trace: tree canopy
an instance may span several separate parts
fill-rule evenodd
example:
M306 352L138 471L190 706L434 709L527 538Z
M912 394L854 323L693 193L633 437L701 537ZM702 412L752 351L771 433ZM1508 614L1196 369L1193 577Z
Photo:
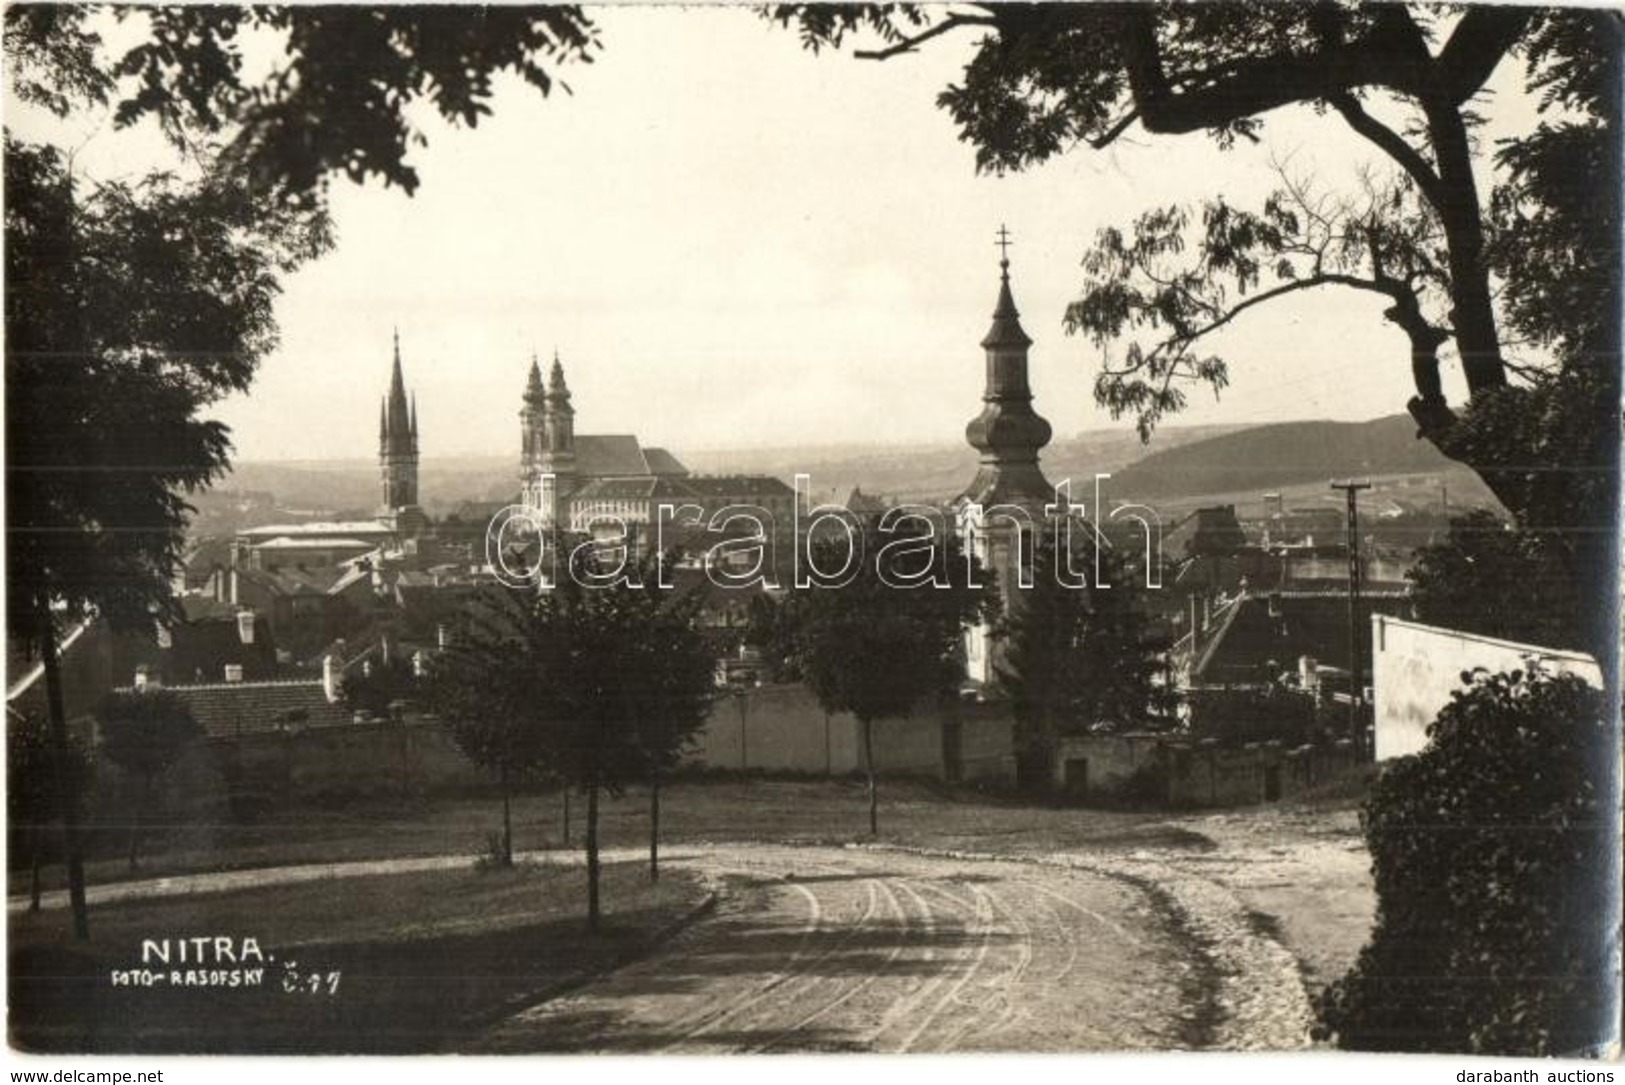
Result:
M1069 586L1057 577L1058 556L1064 552L1049 534L1036 546L1031 588L1019 590L1001 624L1007 647L998 671L1016 718L1018 773L1034 783L1048 781L1058 737L1086 734L1095 729L1152 729L1172 723L1173 691L1162 679L1167 640L1153 634L1136 579L1121 575L1120 562L1103 554L1102 567L1109 588Z
M812 566L822 570L851 569L850 578L812 579L798 587L777 618L790 624L777 633L781 647L786 636L794 647L795 667L827 713L847 712L857 718L862 729L869 796L871 834L878 832L875 758L872 739L874 721L908 716L924 701L953 693L962 674L962 639L967 624L992 618L998 608L993 587L980 566L963 551L959 539L939 524L929 531L910 517L872 521L852 535L850 545L827 540L814 544Z
M1583 650L1591 647L1588 610L1573 593L1574 586L1547 536L1517 528L1482 510L1453 520L1447 539L1419 550L1416 565L1408 572L1417 618L1430 624L1546 647Z
M8 627L34 649L41 645L41 621L53 606L60 620L81 620L93 612L122 627L147 627L172 606L168 587L179 559L188 506L183 495L215 479L226 468L229 440L224 425L198 417L201 409L228 392L246 389L258 362L276 343L272 308L282 273L328 244L323 222L284 215L232 187L153 174L135 182L76 183L59 151L6 140L6 324L8 535Z
M410 109L421 100L449 122L474 126L489 113L497 74L508 71L545 95L561 84L555 69L570 62L590 62L599 46L594 24L579 7L271 5L239 6L109 6L33 4L7 8L4 41L16 95L61 115L81 107L109 107L120 128L152 119L179 150L217 146L220 165L253 190L304 210L321 207L331 175L341 173L356 181L378 179L412 192L419 182L408 150L427 141L411 124ZM276 58L261 75L266 56Z
M157 783L176 766L189 747L203 737L203 729L196 721L186 701L164 688L108 694L96 711L102 734L100 749L102 755L138 781L141 789L135 799L146 811L129 810L129 867L136 868L142 811L151 819L163 802Z
M674 766L705 720L714 689L715 652L699 626L698 597L663 590L652 573L634 581L623 577L605 586L586 587L573 575L547 590L507 589L486 593L474 603L443 656L434 662L429 695L466 754L499 774L505 790L526 774L543 774L586 793L590 926L598 925L597 805L600 792L614 797Z
M1411 412L1422 435L1478 473L1524 526L1560 537L1575 582L1597 586L1615 574L1609 555L1618 463L1619 263L1619 115L1623 21L1612 11L1479 5L1445 8L1414 3L1207 4L780 5L767 12L815 50L861 40L856 56L886 60L959 32L977 35L962 78L937 96L986 171L1023 170L1078 148L1101 149L1137 130L1160 136L1204 132L1221 147L1264 139L1267 115L1286 106L1308 107L1373 148L1390 175L1294 182L1256 209L1214 199L1201 209L1152 208L1128 228L1107 228L1086 256L1084 286L1065 323L1107 351L1095 397L1114 413L1133 413L1143 433L1181 405L1191 384L1223 388L1229 376L1224 359L1195 349L1201 338L1267 300L1314 286L1348 286L1388 297L1387 317L1406 333ZM1488 150L1480 135L1490 77L1504 63L1519 63L1541 115L1534 128ZM1449 405L1438 371L1446 347L1461 363L1470 399L1464 409Z
M1610 1012L1615 928L1599 920L1618 891L1609 857L1615 806L1610 778L1618 754L1603 694L1575 676L1516 670L1502 675L1471 674L1430 728L1427 748L1388 766L1375 783L1361 817L1380 905L1371 938L1348 973L1317 999L1322 1032L1342 1047L1366 1050L1574 1056L1611 1038L1618 1018Z

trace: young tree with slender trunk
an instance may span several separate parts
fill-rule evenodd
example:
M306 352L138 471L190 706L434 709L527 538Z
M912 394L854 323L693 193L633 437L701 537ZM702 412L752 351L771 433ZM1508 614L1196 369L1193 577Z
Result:
M796 602L783 612L794 620L793 640L798 669L827 713L849 712L859 721L863 742L870 836L878 835L878 784L873 732L877 721L906 717L921 703L952 692L962 674L961 647L966 626L990 614L995 604L991 586L939 519L922 531L921 518L896 517L865 524L850 548L838 542L818 545L811 566L822 570L853 568L851 578L843 582L817 577L795 591Z
M1136 577L1124 573L1121 562L1102 551L1100 567L1108 587L1066 585L1056 574L1060 550L1053 533L1047 533L1035 548L1031 587L1018 591L1020 605L1004 616L1000 633L1007 647L998 669L1000 683L1009 697L1016 720L1018 779L1029 785L1049 782L1060 737L1085 734L1097 728L1145 730L1171 726L1176 697L1163 678L1168 640L1153 634Z
M60 816L64 805L56 777L56 745L47 722L32 713L14 714L6 739L8 771L6 796L8 820L12 833L20 835L22 848L28 854L30 873L30 911L39 911L41 895L41 870L48 828ZM70 788L76 797L87 790L94 773L94 757L80 742L71 742L68 763Z
M207 182L184 184L164 175L97 185L74 176L62 154L8 138L5 147L7 594L8 632L43 665L51 731L64 763L69 758L58 661L65 629L92 620L141 634L178 615L169 586L178 567L189 508L184 497L224 471L229 443L225 426L200 416L220 396L246 388L257 363L275 344L272 308L281 275L328 244L325 230L257 204L240 190ZM62 813L76 932L88 938L76 803L65 786Z
M627 577L599 577L591 554L579 555L572 572L550 588L494 591L478 599L446 654L433 665L433 700L465 748L482 763L511 766L546 773L584 795L589 931L601 927L599 819L602 798L620 796L632 783L658 781L705 720L716 656L697 627L697 602L661 591L651 568ZM651 840L651 872L657 870L657 845Z
M528 601L523 596L491 592L468 611L441 655L434 660L422 689L426 701L448 729L455 743L471 761L487 770L496 783L501 802L501 864L513 866L512 798L515 788L524 781L549 770L548 749L543 732L548 725L539 712L543 705L533 694L540 662L516 633Z
M140 795L131 810L128 864L131 871L137 868L142 809L155 822L162 808L162 794L158 786L160 779L171 771L188 749L202 738L203 732L185 701L169 690L151 689L129 693L116 692L106 697L96 711L102 737L100 749L103 756L140 782Z

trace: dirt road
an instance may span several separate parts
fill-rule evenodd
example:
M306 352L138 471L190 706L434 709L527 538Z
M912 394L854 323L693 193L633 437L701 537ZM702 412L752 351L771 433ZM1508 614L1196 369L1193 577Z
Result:
M818 1051L1067 1051L1230 1047L1296 1048L1307 1043L1307 1008L1292 957L1251 928L1235 903L1198 879L1172 888L1100 865L902 851L752 845L686 851L678 860L726 886L720 911L653 956L563 997L521 1013L490 1031L476 1047L484 1051L729 1052ZM1267 1012L1238 1003L1237 992L1271 1002Z

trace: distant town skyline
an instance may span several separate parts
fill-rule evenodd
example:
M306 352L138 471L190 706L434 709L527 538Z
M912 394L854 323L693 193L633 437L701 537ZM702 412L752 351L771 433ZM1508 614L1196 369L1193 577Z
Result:
M229 425L240 460L365 459L376 455L378 400L389 384L392 333L399 331L405 378L418 397L423 458L518 454L520 398L532 354L565 359L581 426L597 433L631 433L672 450L954 442L980 407L983 360L977 343L988 326L998 287L996 229L1009 227L1014 295L1033 340L1031 378L1038 404L1059 435L1133 425L1095 406L1091 390L1101 353L1085 339L1064 336L1060 318L1083 280L1077 263L1097 231L1154 207L1215 197L1253 204L1278 183L1277 165L1332 189L1355 183L1359 166L1378 159L1334 123L1299 108L1268 115L1263 142L1220 152L1206 137L1129 137L1107 152L1078 150L1022 175L983 177L934 96L956 78L975 40L971 35L884 63L805 53L797 38L745 9L596 9L605 49L596 63L561 72L574 91L546 99L510 80L477 130L453 129L419 112L429 145L410 154L423 182L417 194L334 181L337 250L289 278L277 308L282 344L263 364L249 393L221 401L211 413ZM1255 423L1293 419L1364 420L1401 411L1411 388L1403 336L1382 320L1380 300L1323 290L1257 312L1208 345L1232 364L1232 384L1219 402L1199 387L1173 424ZM86 131L79 155L91 175L128 173L160 159L149 133L115 133L106 125ZM1454 360L1444 372L1448 395L1465 395Z

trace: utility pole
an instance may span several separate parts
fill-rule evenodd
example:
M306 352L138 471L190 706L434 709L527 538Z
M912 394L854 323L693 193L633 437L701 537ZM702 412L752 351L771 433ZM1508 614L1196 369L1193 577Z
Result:
M1362 576L1358 540L1358 492L1372 488L1369 482L1332 482L1331 489L1344 491L1346 502L1348 573L1348 612L1350 647L1349 668L1351 679L1349 710L1349 730L1358 750L1364 755L1365 745L1360 711L1363 701L1362 656L1362 630L1359 616Z

